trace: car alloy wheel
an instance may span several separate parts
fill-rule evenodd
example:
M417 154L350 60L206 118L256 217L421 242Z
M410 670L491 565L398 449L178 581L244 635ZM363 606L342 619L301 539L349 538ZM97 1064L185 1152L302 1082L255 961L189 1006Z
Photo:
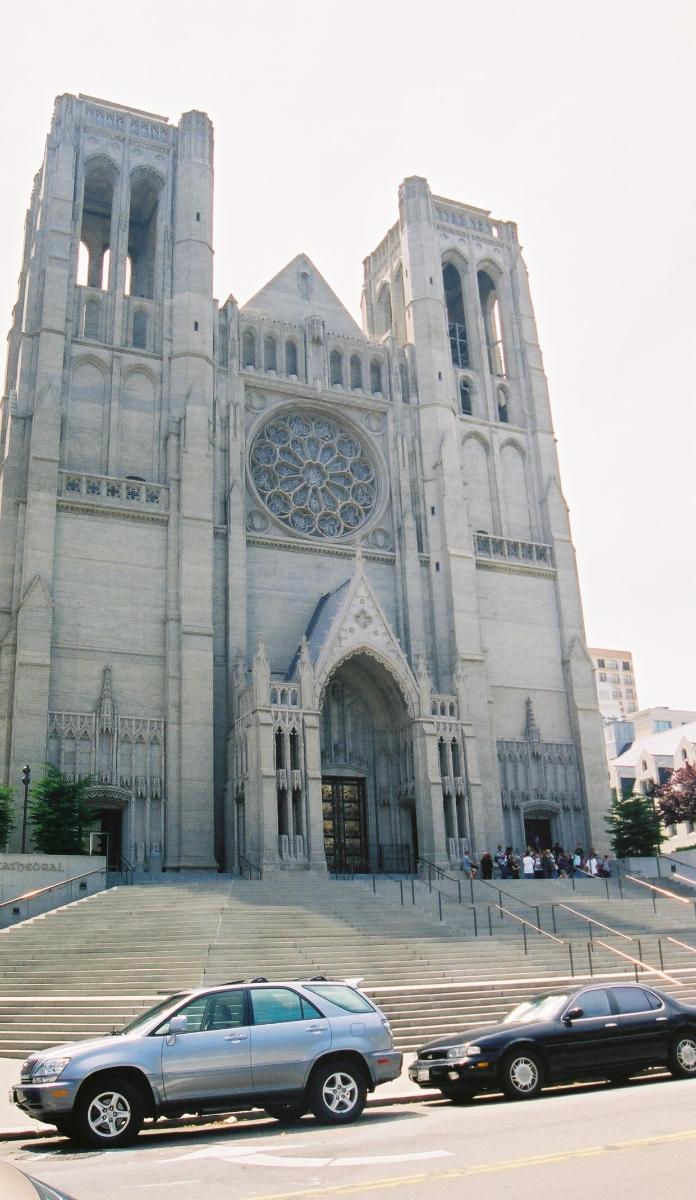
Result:
M332 1124L348 1123L360 1115L364 1106L366 1097L366 1086L362 1073L351 1062L340 1060L316 1069L310 1082L308 1097L311 1109L317 1119L323 1123Z
M519 1052L511 1055L504 1066L503 1079L503 1089L508 1098L519 1099L527 1099L532 1098L538 1094L542 1087L541 1072L541 1067L538 1061L532 1054Z
M684 1034L676 1038L671 1048L669 1067L672 1074L681 1077L696 1077L696 1036L689 1034Z
M94 1146L115 1146L128 1144L135 1140L141 1128L144 1114L142 1098L136 1088L124 1080L110 1078L86 1086L78 1102L76 1129L79 1138Z

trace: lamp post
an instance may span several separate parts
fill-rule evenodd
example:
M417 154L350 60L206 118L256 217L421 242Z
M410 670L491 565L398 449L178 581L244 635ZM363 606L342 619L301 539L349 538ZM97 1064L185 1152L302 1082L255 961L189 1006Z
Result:
M22 770L22 778L24 790L23 820L22 829L22 841L21 852L25 854L26 848L27 811L28 809L28 794L31 777L31 772L29 764L25 764Z

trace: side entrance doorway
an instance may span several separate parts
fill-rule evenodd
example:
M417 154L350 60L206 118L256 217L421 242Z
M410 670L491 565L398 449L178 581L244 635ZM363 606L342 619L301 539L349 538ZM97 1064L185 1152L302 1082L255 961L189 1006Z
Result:
M100 810L97 815L99 823L99 831L107 836L102 840L107 842L106 852L108 858L107 867L112 870L119 869L121 864L123 829L123 811L119 808L110 808Z
M359 778L324 777L322 781L322 799L324 844L328 870L332 872L350 871L365 872L369 870L365 792L365 781Z

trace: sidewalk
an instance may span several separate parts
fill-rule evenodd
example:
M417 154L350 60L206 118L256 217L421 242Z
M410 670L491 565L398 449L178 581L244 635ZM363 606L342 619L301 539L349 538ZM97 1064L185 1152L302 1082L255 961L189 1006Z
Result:
M54 1127L35 1121L28 1117L9 1100L10 1087L19 1081L20 1059L0 1058L0 1140L43 1136L55 1134ZM410 1081L406 1068L416 1055L408 1054L404 1056L404 1068L400 1077L390 1083L381 1085L372 1093L368 1095L367 1105L371 1107L418 1102L419 1100L439 1097L439 1091L421 1089ZM193 1122L189 1119L184 1118L173 1121L160 1120L159 1127L190 1126ZM216 1118L195 1118L195 1123L207 1124Z

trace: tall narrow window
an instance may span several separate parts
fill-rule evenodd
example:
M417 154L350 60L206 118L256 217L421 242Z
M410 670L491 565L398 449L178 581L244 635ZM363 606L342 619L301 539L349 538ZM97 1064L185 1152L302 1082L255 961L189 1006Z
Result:
M81 248L78 263L78 283L100 290L108 285L108 263L106 274L104 270L105 257L111 248L112 222L115 185L118 173L114 163L108 158L99 155L86 160L85 167L80 240ZM87 256L87 268L85 277L84 259L86 249Z
M78 286L87 286L88 282L89 260L89 251L85 242L81 241L79 245L77 275L76 282Z
M286 373L289 376L298 376L298 363L297 344L292 340L288 340L285 347Z
M372 394L382 393L382 370L381 363L377 360L373 359L370 364L370 389Z
M100 305L99 301L95 299L88 299L85 305L84 314L84 326L83 333L85 338L96 340L99 338L99 327Z
M302 271L299 276L299 287L300 297L305 300L310 300L310 276L308 272Z
M409 403L410 399L410 390L409 385L408 370L405 363L401 363L399 367L400 378L402 398L405 403Z
M243 333L242 342L242 368L256 367L256 342L254 334L251 330L247 330Z
M332 386L343 385L343 356L338 350L332 350L330 354L330 382Z
M101 290L108 290L109 286L110 263L111 253L108 247L104 252L102 262Z
M485 334L489 367L492 374L496 376L503 376L507 374L505 359L500 310L495 284L486 271L482 270L477 274L479 297Z
M392 313L391 292L389 285L385 283L379 293L377 301L377 332L379 336L387 333L391 330L393 321Z
M157 247L157 226L160 194L162 181L156 173L145 167L139 167L131 174L128 238L128 251L132 265L132 274L130 291L132 295L151 298L154 294L155 262Z
M506 394L503 389L499 389L497 393L497 411L499 423L509 423L509 413Z
M472 400L470 384L465 380L460 380L460 410L462 415L472 416Z
M457 367L468 368L469 362L468 343L461 282L461 278L458 270L450 263L446 263L443 269L443 282L448 324L448 331L452 361Z
M362 363L360 358L356 354L350 358L350 366L351 390L362 390L363 385L362 368Z
M265 339L264 344L264 367L266 371L277 371L277 345L276 340L272 335L268 335Z
M132 343L134 348L147 349L147 334L148 318L146 312L141 309L135 312L133 319L133 330Z

